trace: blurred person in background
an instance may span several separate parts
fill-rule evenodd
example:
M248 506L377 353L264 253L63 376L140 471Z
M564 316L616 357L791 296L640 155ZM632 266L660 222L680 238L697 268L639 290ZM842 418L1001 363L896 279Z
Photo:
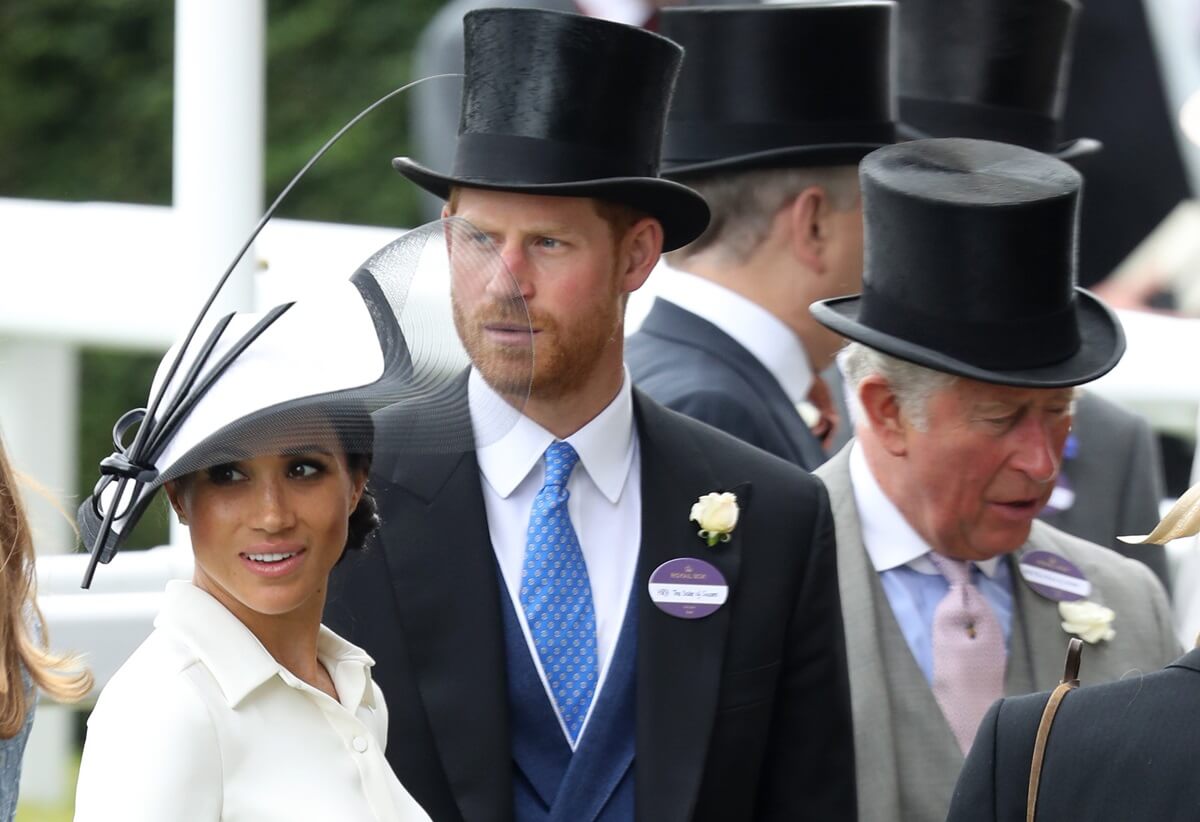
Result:
M17 802L23 752L32 726L38 689L59 702L74 702L83 698L92 688L92 676L75 656L57 654L47 651L42 618L36 602L35 557L32 535L18 488L18 478L10 464L0 439L0 608L4 612L0 616L0 820L7 822L13 819Z
M1053 491L1071 421L1073 389L1112 370L1124 352L1124 335L1110 309L1074 285L1079 174L1068 165L1039 152L1008 144L967 139L930 139L878 149L861 162L865 262L862 294L814 304L816 318L854 342L839 356L858 411L855 439L816 472L829 489L836 528L839 580L851 680L860 819L876 822L942 822L957 776L985 711L998 697L1053 687L1061 678L1063 650L1072 633L1089 640L1090 682L1116 680L1133 670L1154 671L1179 653L1163 588L1145 566L1035 520Z
M636 384L659 402L811 471L824 462L839 421L832 395L821 376L845 340L815 321L807 307L816 300L858 292L861 286L862 250L861 208L856 165L863 155L895 140L891 42L896 6L889 1L667 10L661 16L661 33L685 47L685 58L670 109L664 146L664 176L695 188L708 202L714 215L704 235L668 256L650 313L627 342L627 361Z
M1104 166L1106 150L1093 138L1061 139L1073 35L1082 15L1076 0L905 0L901 1L899 82L900 120L916 132L933 137L972 137L1022 145L1079 166L1089 183L1082 207L1081 243L1098 232L1087 222L1098 198L1107 197L1124 212L1130 207L1120 194L1099 191L1091 185L1091 169ZM1158 545L1128 545L1116 537L1148 532L1158 520L1158 506L1165 494L1162 463L1158 441L1144 418L1090 391L1080 390L1056 486L1040 517L1063 531L1114 550L1148 565L1170 591L1165 550ZM1132 166L1124 171L1131 178L1142 173ZM1080 258L1089 256L1085 243Z

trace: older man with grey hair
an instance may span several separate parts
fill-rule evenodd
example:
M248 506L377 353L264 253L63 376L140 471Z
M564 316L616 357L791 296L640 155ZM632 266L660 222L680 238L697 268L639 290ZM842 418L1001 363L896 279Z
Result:
M861 283L862 231L856 164L868 152L895 139L890 52L894 3L869 0L852 4L823 2L783 6L669 9L662 14L662 33L685 47L685 59L670 112L664 148L665 176L687 183L704 196L713 215L708 231L688 246L670 254L654 307L626 347L626 360L639 387L664 404L810 470L824 462L837 420L834 403L820 375L844 341L812 318L807 306L818 299L857 292ZM839 77L836 86L811 80L824 75Z
M1075 287L1075 228L1081 181L1078 173L1059 160L1025 148L977 140L923 140L877 150L860 165L865 226L863 294L823 301L811 307L818 320L853 341L840 358L857 407L856 438L817 472L831 493L838 547L838 570L851 680L860 820L943 821L957 776L987 707L999 697L1051 688L1060 680L1069 636L1085 639L1085 679L1090 683L1117 679L1131 671L1154 671L1178 654L1160 582L1142 565L1035 520L1054 487L1071 424L1075 387L1110 371L1124 351L1124 338L1115 316L1094 297Z

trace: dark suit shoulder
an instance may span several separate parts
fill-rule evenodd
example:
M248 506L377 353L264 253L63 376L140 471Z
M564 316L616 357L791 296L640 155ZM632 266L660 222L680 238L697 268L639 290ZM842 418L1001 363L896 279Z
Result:
M1165 669L1146 675L1132 675L1115 682L1087 686L1087 650L1085 646L1081 677L1086 686L1067 693L1054 719L1047 744L1038 799L1038 818L1108 820L1190 818L1177 815L1180 808L1200 809L1200 789L1192 785L1192 764L1195 744L1192 723L1184 720L1200 712L1200 651L1193 651ZM985 718L956 787L948 822L1024 819L1027 788L1036 736L1049 692L1003 699L994 705Z
M746 480L775 482L799 488L817 488L822 486L812 474L783 459L754 446L711 425L674 410L639 390L640 399L644 409L652 410L654 424L671 426L679 437L684 438L708 458L713 465L722 470L746 474Z
M1141 416L1097 394L1085 392L1078 397L1074 416L1073 425L1079 436L1117 437L1122 443L1126 443L1140 432L1149 428L1148 422Z

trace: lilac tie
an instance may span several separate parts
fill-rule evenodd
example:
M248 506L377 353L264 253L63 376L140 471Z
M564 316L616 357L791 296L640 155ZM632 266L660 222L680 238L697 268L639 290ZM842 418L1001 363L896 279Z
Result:
M935 610L933 621L933 694L964 755L969 751L980 723L990 705L1003 695L1006 650L1001 626L981 592L970 581L970 563L930 553L929 557L950 584L949 590Z

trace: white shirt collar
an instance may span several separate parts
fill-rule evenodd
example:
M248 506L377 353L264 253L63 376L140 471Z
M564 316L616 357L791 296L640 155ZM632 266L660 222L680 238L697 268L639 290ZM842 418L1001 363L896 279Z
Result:
M159 613L154 622L155 627L172 633L191 649L214 677L230 707L235 708L253 691L277 675L289 685L297 685L298 678L276 661L249 629L215 598L186 580L172 580L167 583ZM359 705L374 706L373 689L368 686L367 670L375 664L371 657L324 626L320 626L317 647L318 658L330 674L341 702L352 710Z
M776 378L793 404L806 401L813 382L813 373L807 354L799 338L783 321L758 304L727 288L704 278L660 263L662 270L655 275L659 277L656 295L710 322L745 348Z
M852 443L849 459L850 478L859 515L862 540L875 571L879 573L903 566L908 566L921 573L936 575L940 573L927 556L933 550L914 529L880 486L865 457L861 444L856 440ZM994 577L1001 557L994 558L973 563L988 577Z
M619 393L598 415L578 431L565 439L579 454L581 464L599 491L614 505L620 497L634 456L634 433L631 379L626 368ZM483 477L502 498L507 498L530 473L556 438L553 434L522 414L512 429L499 440L477 448L477 458ZM488 408L499 396L473 368L468 381L468 394L473 422L478 409Z
M589 16L626 24L640 26L646 23L654 13L654 8L642 0L576 0L577 5Z

